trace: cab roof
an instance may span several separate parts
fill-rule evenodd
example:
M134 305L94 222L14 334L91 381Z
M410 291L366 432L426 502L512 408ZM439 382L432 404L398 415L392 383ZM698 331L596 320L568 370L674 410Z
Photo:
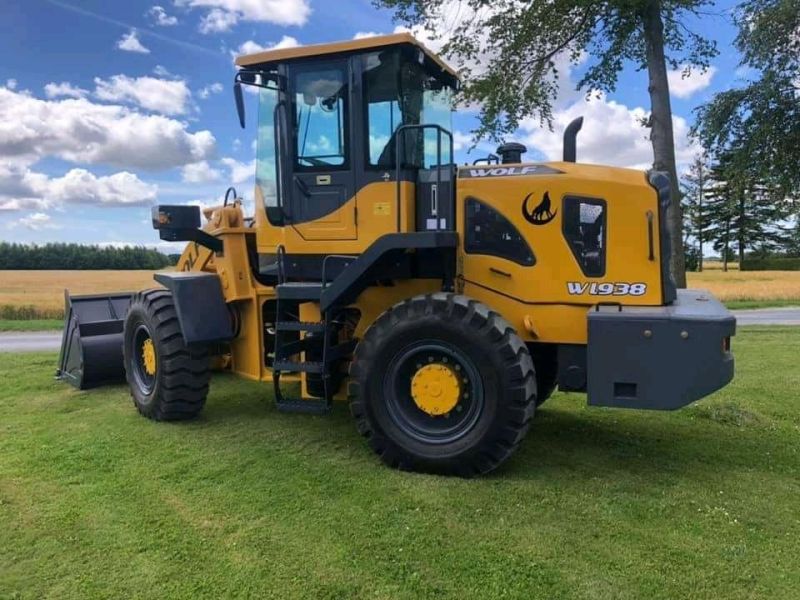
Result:
M274 63L284 62L297 59L343 53L362 52L397 45L412 45L422 50L424 54L445 71L454 77L458 77L457 73L437 55L428 49L412 35L404 32L395 34L370 37L345 41L268 50L252 54L238 56L235 61L237 66L244 67Z

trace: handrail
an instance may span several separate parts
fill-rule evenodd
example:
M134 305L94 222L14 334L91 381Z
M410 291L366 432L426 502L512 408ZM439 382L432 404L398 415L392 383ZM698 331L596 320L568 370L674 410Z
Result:
M398 127L395 131L396 193L396 213L397 211L396 224L397 232L401 233L401 189L402 147L405 136L400 134L405 132L403 131L414 129L424 130L427 129L435 129L437 132L437 191L441 186L441 173L443 167L441 153L441 138L443 133L449 137L449 157L452 165L454 159L453 136L451 132L437 124L406 124ZM454 187L451 185L450 202L454 205ZM440 220L436 214L436 230L438 231L440 227Z
M278 270L278 283L281 284L285 282L285 277L284 266L283 262L285 258L285 248L282 243L277 245L276 252L276 258Z
M327 264L329 259L348 260L354 260L358 257L347 255L341 255L331 254L327 255L323 258L321 274L321 286L323 291L327 285L327 275L326 277Z
M492 163L496 164L500 164L500 159L496 154L490 153L487 157L479 158L474 160L472 165L477 165L483 162L486 162L486 164L491 165Z
M282 127L283 121L279 119L278 110L285 107L284 101L278 101L273 110L273 122L275 126L274 135L277 149L276 156L276 202L280 212L282 225L284 224L287 217L284 206L283 195L284 187L283 176L284 178L283 161L283 148L282 137L284 132Z

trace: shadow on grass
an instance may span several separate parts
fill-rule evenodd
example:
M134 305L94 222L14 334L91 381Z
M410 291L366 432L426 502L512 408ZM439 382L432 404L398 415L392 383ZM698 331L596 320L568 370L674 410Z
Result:
M527 436L514 456L488 478L523 481L558 477L567 474L587 478L599 475L632 477L655 486L663 485L665 478L698 479L708 474L752 465L752 448L781 455L783 450L764 437L762 427L741 427L737 419L711 419L703 412L716 409L705 407L690 414L581 408L585 399L559 395L536 414ZM347 403L337 402L329 416L317 416L281 413L275 408L271 384L242 380L230 374L216 374L213 379L208 404L196 420L161 425L187 429L186 436L196 429L212 432L220 438L204 438L208 443L241 435L271 440L287 450L293 448L302 454L315 449L334 454L328 458L360 466L371 452L354 427ZM99 400L111 390L117 398L128 392L123 385L85 392ZM730 410L723 406L724 415L730 416ZM129 410L135 414L134 405L128 404Z

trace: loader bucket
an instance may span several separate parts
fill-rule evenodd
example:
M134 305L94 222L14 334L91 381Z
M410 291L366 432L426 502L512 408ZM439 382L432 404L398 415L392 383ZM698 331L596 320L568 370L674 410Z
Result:
M72 296L65 289L65 321L58 369L56 373L56 377L71 384L79 389L85 389L102 385L124 381L124 372L122 348L124 319L130 304L133 293L128 292L105 295L94 295Z

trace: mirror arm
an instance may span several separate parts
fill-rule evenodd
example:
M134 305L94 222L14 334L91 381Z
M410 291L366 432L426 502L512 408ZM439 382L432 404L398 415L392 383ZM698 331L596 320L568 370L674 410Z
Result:
M234 80L234 94L237 112L241 128L245 129L245 109L242 85L249 85L260 88L278 91L285 89L285 77L277 73L268 73L261 71L240 69L236 74ZM262 81L274 82L274 86L267 85L256 81L256 76L261 76ZM242 76L252 76L252 81L245 80Z

